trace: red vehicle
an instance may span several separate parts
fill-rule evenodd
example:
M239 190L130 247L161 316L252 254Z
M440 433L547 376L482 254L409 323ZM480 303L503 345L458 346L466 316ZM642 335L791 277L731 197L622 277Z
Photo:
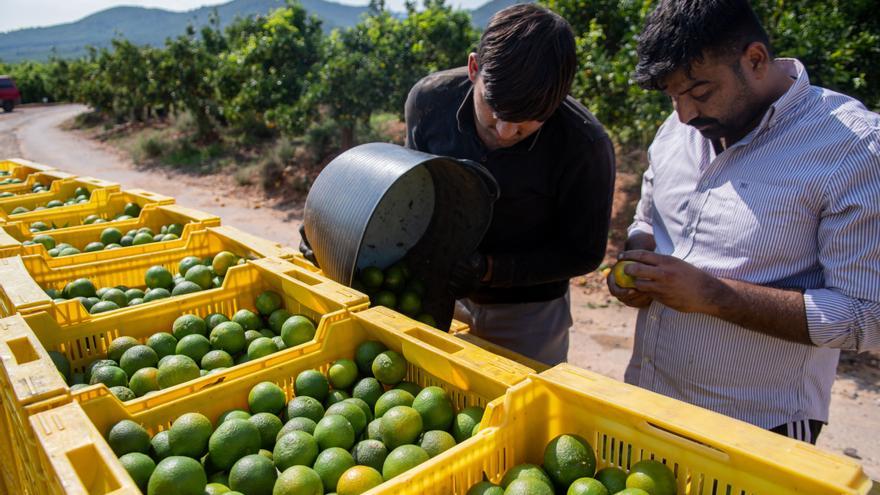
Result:
M0 103L2 103L2 107L5 112L11 112L16 104L19 104L21 100L21 95L13 80L10 76L0 75Z

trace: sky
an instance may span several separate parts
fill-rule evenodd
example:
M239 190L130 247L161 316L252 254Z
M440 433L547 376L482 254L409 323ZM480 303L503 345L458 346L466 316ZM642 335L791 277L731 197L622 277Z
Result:
M186 11L206 5L215 5L225 3L231 0L0 0L0 32L29 27L38 27L73 22L96 12L115 6L134 6L153 7L176 11ZM486 3L486 0L450 0L449 4L463 8L474 8ZM386 6L393 10L403 10L404 0L386 0ZM351 5L367 5L369 0L330 0Z

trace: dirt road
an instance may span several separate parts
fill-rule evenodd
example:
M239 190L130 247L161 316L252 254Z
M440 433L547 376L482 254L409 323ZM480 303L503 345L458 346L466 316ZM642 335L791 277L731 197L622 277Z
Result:
M195 177L163 170L138 170L128 158L115 149L102 143L83 139L75 134L58 129L58 125L85 111L86 107L79 105L57 105L59 106L17 107L13 114L0 114L0 156L9 157L17 156L57 167L65 171L79 175L91 175L121 184L125 188L141 188L176 197L179 204L219 215L225 223L259 236L294 246L299 244L298 224L300 212L263 207L262 201L252 201L248 195L238 194L230 177Z
M299 211L276 209L262 199L251 199L224 176L196 177L156 170L140 170L117 150L59 129L58 125L86 109L78 104L42 107L21 107L11 114L0 114L0 157L18 156L53 165L72 173L95 176L120 183L127 188L142 188L177 197L178 203L214 213L222 217L224 223L266 238L294 246L298 244ZM859 457L869 475L880 480L880 364L875 356L846 354L841 361L833 391L830 424L823 432L818 445L829 450ZM631 351L636 312L619 304L592 284L572 283L573 326L569 362L621 380Z

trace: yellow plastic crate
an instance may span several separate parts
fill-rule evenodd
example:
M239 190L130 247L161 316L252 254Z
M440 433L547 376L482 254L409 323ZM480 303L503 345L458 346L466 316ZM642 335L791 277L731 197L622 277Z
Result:
M711 495L866 494L872 484L854 460L820 450L811 445L783 437L737 420L629 385L564 363L529 378L511 388L506 395L489 405L478 432L464 452L446 452L438 456L435 469L405 473L392 481L399 489L398 494L465 494L470 486L486 478L497 483L507 470L521 463L542 464L544 447L555 436L565 433L577 434L588 440L597 452L597 469L612 466L628 469L640 459L655 459L665 463L676 474L678 495Z
M156 331L169 331L175 319L183 314L191 313L205 316L216 311L230 316L240 309L255 310L254 301L259 294L270 289L281 295L286 309L294 313L306 315L318 323L316 338L324 334L328 325L345 317L349 312L366 308L366 296L279 259L262 259L230 271L222 289L194 293L191 297L164 298L161 303L148 308L137 306L124 314L96 315L91 321L62 328L48 313L41 312L26 316L16 315L0 320L0 384L6 416L12 427L5 433L13 438L22 465L36 465L37 445L27 420L30 415L71 402L71 392L60 376L46 351L59 351L67 356L74 372L84 372L90 362L106 357L107 349L114 338L129 335L144 343ZM204 377L125 403L125 408L151 407L163 402L177 400L198 390L226 380L248 376L267 367L269 360L277 361L300 354L296 347L283 350L269 356L237 365L223 372ZM73 395L80 398L106 394L107 388L96 384L94 392L80 391ZM35 474L26 470L20 476L33 484Z
M28 493L29 482L27 474L28 452L24 436L26 432L32 430L26 418L30 415L24 411L26 403L19 400L18 396L25 396L29 402L44 401L52 398L65 388L64 380L53 366L47 367L45 363L52 363L51 358L32 333L22 331L22 328L10 324L5 320L0 320L0 394L0 454L0 470L7 488L7 493L13 494ZM63 397L57 404L71 401L68 397ZM10 370L12 374L7 374L5 370ZM20 315L13 318L21 319Z
M422 386L437 385L447 390L457 409L472 405L484 406L493 399L502 396L509 387L525 378L532 370L492 354L385 308L379 307L353 313L348 317L330 324L324 333L313 342L299 347L282 359L271 356L265 369L206 387L195 389L175 401L152 404L149 398L136 406L122 405L103 387L82 391L91 395L67 406L36 414L30 418L41 447L41 464L33 468L47 475L46 484L38 486L48 494L109 494L107 487L122 487L113 494L138 494L127 477L114 477L118 463L113 456L93 455L85 462L71 456L69 447L59 447L74 439L87 438L89 443L76 442L75 449L87 449L91 452L106 452L108 448L102 436L119 420L128 419L138 422L152 434L168 428L174 419L187 412L201 412L214 422L225 411L235 408L247 408L247 397L251 388L259 382L270 381L279 385L290 399L293 395L293 381L300 372L309 369L318 369L325 373L331 363L339 358L352 358L358 345L367 340L379 340L389 348L402 354L409 362L407 379ZM386 483L369 493L403 493L389 490ZM452 450L460 455L472 444L470 440ZM433 459L415 469L430 472ZM74 429L80 434L71 434Z
M42 221L49 225L54 225L58 228L44 232L53 236L62 232L74 231L92 226L81 223L85 218L91 215L96 215L107 220L111 220L122 212L124 207L128 203L137 203L144 210L151 205L168 205L176 203L174 198L139 189L131 189L126 191L98 190L93 193L88 203L81 204L68 207L47 209L22 215L18 215L2 224L3 228L15 239L22 239L30 233L30 224L36 221ZM135 219L103 223L105 227L113 226L134 225ZM8 247L9 240L4 238L0 245Z
M220 224L220 218L214 215L176 205L147 204L142 210L138 218L107 223L94 224L43 232L31 232L26 224L21 222L0 226L0 257L34 255L42 257L48 266L53 267L66 266L176 248L184 245L191 232ZM37 235L44 234L52 236L57 243L68 243L81 250L90 242L99 241L102 230L113 226L124 233L129 230L149 227L158 235L160 227L174 223L185 226L180 239L119 248L114 250L105 250L62 257L51 257L43 244L23 245L22 243L33 239Z
M49 191L6 198L0 198L0 220L6 222L18 220L25 221L37 221L49 211L54 210L63 210L69 212L87 208L88 204L97 204L103 195L97 193L102 190L106 193L119 190L119 184L88 177L71 177L53 182ZM34 208L40 207L53 200L65 201L74 195L75 190L80 187L84 187L92 193L89 202L55 208L48 208L34 211ZM20 206L27 208L29 212L16 214L11 213L15 208Z
M187 256L205 257L226 250L249 259L273 257L283 258L299 255L277 243L259 238L227 226L208 228L191 233L183 245L177 248L139 254L122 258L90 262L70 266L54 267L48 265L45 259L39 256L9 257L0 260L0 316L7 316L17 312L28 313L47 310L62 326L89 320L90 316L78 300L70 300L58 303L53 302L43 289L52 288L61 289L63 285L78 278L88 278L98 287L111 287L122 285L133 287L144 287L144 272L154 265L163 265L175 274L180 260ZM131 308L123 308L108 313L118 314ZM153 305L156 301L142 304Z
M72 179L77 176L59 171L40 171L29 174L22 178L22 182L18 183L4 184L0 185L0 192L7 193L11 193L19 195L33 194L32 189L34 184L38 182L49 187L50 192L52 186L56 181L60 181L66 179ZM0 176L0 180L9 178L9 176ZM1 199L11 199L9 198L0 198Z
M57 171L55 167L34 162L20 158L0 159L0 170L8 173L5 177L13 177L25 180L29 175L42 172Z

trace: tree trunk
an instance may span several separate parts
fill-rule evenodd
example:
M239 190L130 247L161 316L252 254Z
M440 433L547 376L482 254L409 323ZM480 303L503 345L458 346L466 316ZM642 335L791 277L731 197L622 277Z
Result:
M344 124L341 128L341 151L347 150L354 146L355 133L355 129L353 124Z

